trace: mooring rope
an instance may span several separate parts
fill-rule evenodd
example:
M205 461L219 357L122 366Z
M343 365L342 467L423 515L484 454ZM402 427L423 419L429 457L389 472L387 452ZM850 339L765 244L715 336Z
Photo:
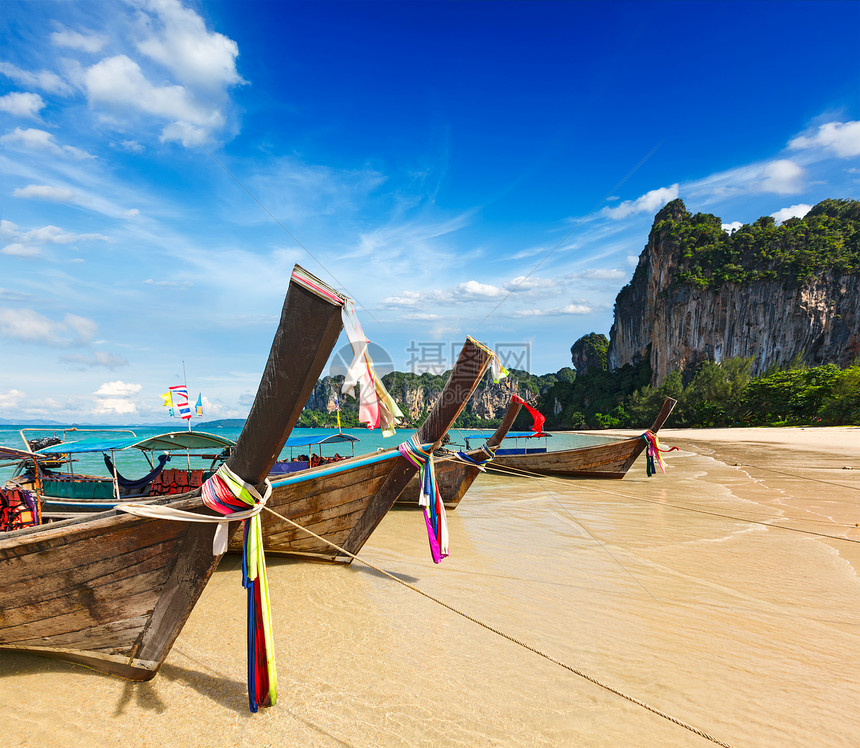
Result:
M264 505L263 509L294 527L333 548L342 554L370 568L389 579L485 629L525 649L618 696L638 706L723 748L732 748L730 744L723 741L702 730L608 684L591 675L563 662L535 647L486 623L397 577L378 566L348 551L268 507Z
M687 506L680 505L665 501L644 498L598 488L589 485L590 490L635 501L650 503L682 510L744 522L840 541L855 543L860 543L860 539L850 538L811 530L796 528L767 521L753 519ZM550 482L571 487L571 482L520 469L494 463L492 468L495 472L514 477L532 478L544 482ZM797 518L797 522L811 521ZM850 529L852 525L843 525L842 526Z

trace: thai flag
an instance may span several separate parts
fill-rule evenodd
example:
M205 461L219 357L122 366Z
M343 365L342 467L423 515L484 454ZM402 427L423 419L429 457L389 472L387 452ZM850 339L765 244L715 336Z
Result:
M192 418L192 412L188 396L187 387L183 385L170 387L170 390L173 396L173 401L175 406L179 413L179 417L186 420Z

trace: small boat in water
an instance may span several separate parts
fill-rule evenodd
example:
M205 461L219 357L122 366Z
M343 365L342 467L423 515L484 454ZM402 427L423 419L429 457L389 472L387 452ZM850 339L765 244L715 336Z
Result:
M35 462L24 458L10 480L23 489L36 492L44 519L65 519L89 512L105 511L125 501L138 501L187 492L200 487L230 455L236 442L223 437L196 431L175 431L140 439L132 430L89 430L99 435L70 441L58 438L50 439L52 443L33 453L43 458L38 470L34 469ZM144 457L149 468L147 474L138 478L128 478L119 472L120 458L130 454ZM73 463L83 455L101 455L109 476L75 473ZM186 467L165 467L175 459ZM44 468L43 464L50 464L53 469ZM68 470L56 470L66 465Z
M584 447L551 451L544 447L501 448L496 450L494 459L486 466L489 471L503 473L507 475L525 475L534 474L564 477L610 478L621 480L648 444L648 434L655 435L665 423L678 401L667 397L651 428L640 436ZM542 433L518 432L511 437L533 439L543 437Z
M0 533L0 649L53 657L133 680L149 680L157 673L221 557L212 552L216 525L141 517L114 510ZM260 489L295 424L337 340L341 327L342 297L297 267L291 280L272 348L252 409L227 466L244 481ZM157 500L153 504L212 517L216 513L206 508L198 490Z
M313 467L340 461L348 458L341 456L338 452L330 456L324 456L322 447L326 445L345 443L350 445L351 457L355 457L355 443L360 441L357 437L339 432L340 433L316 436L312 435L306 435L290 436L283 447L290 450L290 457L286 460L279 460L274 464L269 477L274 478ZM307 450L309 454L301 454L302 450ZM313 447L317 447L317 453L313 452ZM300 453L294 457L295 451Z
M353 555L358 552L417 472L417 468L395 448L378 453L357 457L298 471L272 481L272 494L266 507L287 519L282 520L267 511L262 517L265 552L332 561L351 562L351 558L332 547L332 543ZM474 392L491 363L493 354L469 337L464 345L447 382L433 408L413 439L428 451L435 450ZM234 535L230 550L238 550L239 538Z

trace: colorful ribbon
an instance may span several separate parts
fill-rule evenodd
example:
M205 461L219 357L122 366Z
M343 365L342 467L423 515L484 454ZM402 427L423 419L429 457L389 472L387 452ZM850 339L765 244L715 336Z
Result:
M660 448L657 435L649 430L640 437L646 442L646 473L649 478L656 474L656 466L658 465L664 474L666 470L665 464L661 456L661 452L669 452L678 450L678 446L665 449Z
M356 384L360 385L359 400L359 422L366 422L369 429L380 427L384 436L393 436L396 425L403 415L392 397L388 392L376 372L368 350L368 341L356 316L353 302L347 299L342 308L343 326L353 352L353 359L348 369L341 389L344 394L355 396L354 389Z
M420 491L418 503L423 509L431 553L434 563L440 563L442 559L448 556L448 530L444 504L436 481L433 454L422 449L414 434L409 440L398 446L399 453L419 470L419 479Z
M545 416L531 406L522 398L515 394L511 394L511 398L512 402L521 404L531 415L533 419L531 430L535 432L535 436L542 435L545 421Z
M252 712L257 712L260 706L273 706L277 701L277 681L269 595L260 516L259 512L244 520L242 563L242 582L247 591L248 612L247 619L248 641L247 647L249 707ZM267 480L268 491L265 498L261 496L255 487L245 482L224 464L203 485L201 491L202 500L206 506L223 515L229 515L244 511L266 501L271 490Z
M477 347L487 353L491 358L491 373L494 383L498 383L503 378L509 376L507 369L503 366L499 357L495 352L485 345L471 336L467 336L467 339L473 343Z

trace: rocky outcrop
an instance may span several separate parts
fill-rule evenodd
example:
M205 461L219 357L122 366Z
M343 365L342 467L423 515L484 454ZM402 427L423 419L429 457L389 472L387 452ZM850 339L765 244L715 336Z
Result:
M532 405L536 402L537 397L512 375L496 383L487 377L479 387L466 407L466 411L483 420L500 419L503 415L513 394L517 394ZM414 425L421 423L438 398L441 388L414 383L402 382L389 388L390 393L397 403L404 415L406 423ZM344 378L327 376L317 382L305 408L324 413L335 413L337 397L342 410L355 407L355 399L339 393Z
M702 361L741 357L752 357L752 374L759 374L772 367L784 367L793 361L813 366L831 362L846 367L860 357L860 274L824 268L818 273L797 282L787 281L776 268L764 266L758 274L763 278L749 282L712 284L678 281L682 271L689 263L671 224L690 220L681 200L672 201L658 214L631 281L617 296L608 354L609 369L617 369L626 364L634 364L650 354L652 384L657 385L674 369L690 370Z
M607 370L607 354L609 342L605 335L597 333L589 333L575 342L571 348L571 361L578 375L584 374L590 371L601 370Z

